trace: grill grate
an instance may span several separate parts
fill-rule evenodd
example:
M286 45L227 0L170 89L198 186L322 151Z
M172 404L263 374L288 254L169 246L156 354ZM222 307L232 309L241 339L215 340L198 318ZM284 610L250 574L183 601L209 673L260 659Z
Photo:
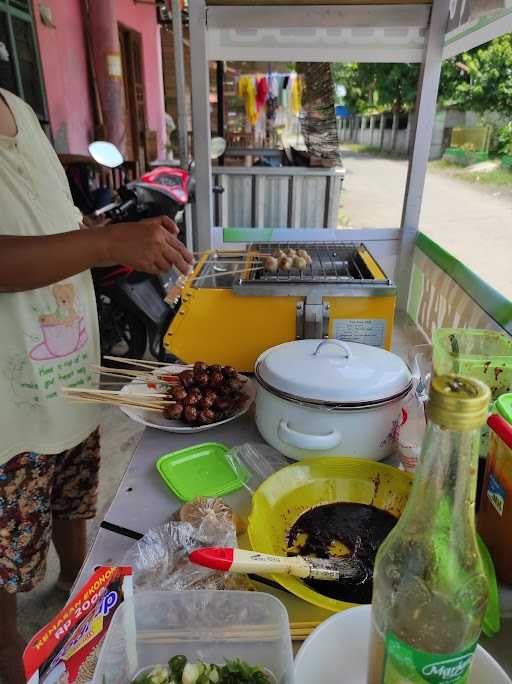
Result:
M252 251L271 255L278 249L285 250L289 248L306 250L312 260L311 264L304 272L293 268L289 271L279 270L275 273L271 273L261 270L253 270L246 282L271 283L327 283L348 281L367 282L389 282L385 279L379 281L374 278L361 256L361 252L367 252L365 245L361 243L338 242L332 243L313 242L300 244L301 243L257 243L249 245L248 252Z

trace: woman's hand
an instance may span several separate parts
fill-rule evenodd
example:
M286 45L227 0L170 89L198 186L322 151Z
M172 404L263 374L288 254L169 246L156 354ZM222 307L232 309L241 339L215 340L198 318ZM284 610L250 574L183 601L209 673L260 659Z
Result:
M155 274L168 272L174 264L185 275L191 271L194 261L193 256L177 237L179 231L175 223L165 215L157 218L145 219L138 222L121 223L108 226L97 230L99 239L103 240L104 244L105 263L118 263L129 266L140 271Z

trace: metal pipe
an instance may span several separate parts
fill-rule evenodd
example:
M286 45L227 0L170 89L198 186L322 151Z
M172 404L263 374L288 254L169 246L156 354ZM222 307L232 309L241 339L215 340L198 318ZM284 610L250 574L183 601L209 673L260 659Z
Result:
M434 122L436 111L437 97L443 54L444 36L449 14L449 0L433 0L433 6L419 82L416 112L413 124L413 145L408 170L401 225L401 241L398 268L399 272L398 283L398 309L406 311L412 270L413 251L419 228L420 215Z
M183 46L183 32L180 0L166 0L167 9L171 12L172 18L172 23L175 67L176 105L177 110L178 126L178 135L180 162L182 168L187 170L189 157L188 148L188 125L187 116L186 85Z
M217 97L217 132L218 136L224 138L224 65L223 61L216 61L216 75ZM224 165L224 154L219 159L219 165Z
M209 72L206 39L206 5L205 0L194 0L190 6L191 75L194 152L194 156L196 164L196 201L197 241L196 248L201 251L211 249L213 238L213 214L210 140L211 136L209 90Z

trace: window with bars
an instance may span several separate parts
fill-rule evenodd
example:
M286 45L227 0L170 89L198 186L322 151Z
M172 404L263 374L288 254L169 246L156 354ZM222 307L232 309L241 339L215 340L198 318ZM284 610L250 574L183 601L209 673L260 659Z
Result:
M41 71L33 17L31 0L0 0L0 86L15 93L30 104L42 122L47 122L47 116Z

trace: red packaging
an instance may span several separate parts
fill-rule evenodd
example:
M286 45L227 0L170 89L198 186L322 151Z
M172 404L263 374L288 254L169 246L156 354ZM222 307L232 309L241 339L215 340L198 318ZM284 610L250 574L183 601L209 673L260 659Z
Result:
M72 596L57 616L34 636L25 649L23 659L25 673L28 684L35 684L49 682L53 684L84 684L92 679L100 646L116 610L123 601L132 595L132 569L128 567L113 567L103 566L98 569L78 592Z

